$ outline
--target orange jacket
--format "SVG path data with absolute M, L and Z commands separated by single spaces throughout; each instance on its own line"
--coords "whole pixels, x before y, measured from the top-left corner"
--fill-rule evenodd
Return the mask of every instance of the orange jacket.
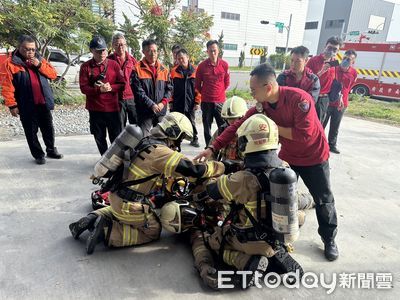
M 10 108 L 18 107 L 20 111 L 29 109 L 34 104 L 30 82 L 29 73 L 23 59 L 18 54 L 16 50 L 12 56 L 7 59 L 0 69 L 2 70 L 0 73 L 4 72 L 5 76 L 4 75 L 0 82 L 2 95 L 5 101 L 5 105 Z M 53 80 L 57 78 L 56 70 L 43 58 L 37 54 L 36 56 L 39 60 L 41 64 L 37 71 L 39 75 L 39 79 L 41 84 L 43 93 L 45 98 L 46 106 L 50 109 L 54 109 L 54 101 L 51 89 L 48 80 L 49 79 Z

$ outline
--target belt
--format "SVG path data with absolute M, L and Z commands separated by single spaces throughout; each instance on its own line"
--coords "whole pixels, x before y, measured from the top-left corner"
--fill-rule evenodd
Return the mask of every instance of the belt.
M 256 231 L 253 227 L 244 229 L 231 224 L 230 226 L 230 230 L 232 234 L 232 235 L 236 236 L 239 242 L 241 243 L 245 243 L 249 241 L 256 241 L 265 240 L 267 233 L 263 233 L 259 236 Z
M 323 97 L 327 97 L 329 95 L 327 94 L 321 94 L 317 97 L 319 98 Z
M 141 202 L 145 200 L 146 198 L 144 195 L 126 187 L 116 191 L 116 194 L 121 198 L 127 201 L 132 202 Z

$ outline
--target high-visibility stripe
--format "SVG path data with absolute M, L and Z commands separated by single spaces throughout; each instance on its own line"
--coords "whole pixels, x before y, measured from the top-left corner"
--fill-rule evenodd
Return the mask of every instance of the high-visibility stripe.
M 229 265 L 234 266 L 235 260 L 237 257 L 239 253 L 238 251 L 226 250 L 224 250 L 223 257 L 224 262 L 228 264 Z
M 169 177 L 172 176 L 172 169 L 177 160 L 183 155 L 177 152 L 174 152 L 169 159 L 168 159 L 166 164 L 164 170 L 165 177 Z
M 227 175 L 223 175 L 221 179 L 221 188 L 222 188 L 221 192 L 223 192 L 223 193 L 228 200 L 231 201 L 233 200 L 233 196 L 232 195 L 227 187 Z
M 211 177 L 212 174 L 214 174 L 214 163 L 212 162 L 207 162 L 207 170 L 205 174 L 202 176 L 206 178 Z
M 132 173 L 136 174 L 141 177 L 145 177 L 149 176 L 149 174 L 140 168 L 133 164 L 131 164 L 131 167 L 130 165 L 129 169 Z
M 129 246 L 138 244 L 138 230 L 131 227 L 130 226 L 131 234 L 132 232 Z

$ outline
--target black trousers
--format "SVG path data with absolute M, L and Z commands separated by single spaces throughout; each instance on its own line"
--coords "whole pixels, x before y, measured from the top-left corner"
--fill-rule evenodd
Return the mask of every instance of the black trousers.
M 99 151 L 102 156 L 105 153 L 108 147 L 106 139 L 107 132 L 111 144 L 121 131 L 121 121 L 119 112 L 105 112 L 89 111 L 89 115 L 90 131 L 93 135 Z
M 327 96 L 320 96 L 318 99 L 318 100 L 315 107 L 316 109 L 317 115 L 321 123 L 322 124 L 326 116 L 328 108 L 329 102 L 329 97 Z
M 195 116 L 195 112 L 194 110 L 186 111 L 177 109 L 179 110 L 177 110 L 173 108 L 171 111 L 174 111 L 179 112 L 185 115 L 190 121 L 192 125 L 193 131 L 193 140 L 197 140 L 198 139 L 197 134 L 198 136 L 198 132 L 196 127 Z
M 137 124 L 137 117 L 136 106 L 134 100 L 135 99 L 129 99 L 125 100 L 121 99 L 119 101 L 120 106 L 120 110 L 121 122 L 122 129 L 125 128 L 127 121 L 129 121 L 129 124 Z
M 318 232 L 324 241 L 329 241 L 335 238 L 337 231 L 337 216 L 334 198 L 330 186 L 330 177 L 329 162 L 327 161 L 320 164 L 312 166 L 295 166 L 291 165 L 291 168 L 300 176 L 307 187 L 314 200 L 317 218 L 319 226 Z
M 206 145 L 207 147 L 212 137 L 211 134 L 211 126 L 213 122 L 213 118 L 215 118 L 218 128 L 219 128 L 224 124 L 224 120 L 221 116 L 221 111 L 223 104 L 224 103 L 216 103 L 202 102 L 201 104 L 202 114 L 202 118 Z
M 330 121 L 330 125 L 329 129 L 328 140 L 330 146 L 335 146 L 336 148 L 338 133 L 339 133 L 339 129 L 343 116 L 345 112 L 346 108 L 343 108 L 343 109 L 339 111 L 337 107 L 335 107 L 329 106 L 323 123 L 323 127 L 325 128 L 328 122 L 329 121 Z
M 33 111 L 29 113 L 25 113 L 21 112 L 20 117 L 21 122 L 24 129 L 25 135 L 30 151 L 32 155 L 35 159 L 43 157 L 45 153 L 43 151 L 37 135 L 39 128 L 42 134 L 43 140 L 46 146 L 46 152 L 52 152 L 54 149 L 54 141 L 55 143 L 53 120 L 51 112 L 45 105 L 35 105 Z

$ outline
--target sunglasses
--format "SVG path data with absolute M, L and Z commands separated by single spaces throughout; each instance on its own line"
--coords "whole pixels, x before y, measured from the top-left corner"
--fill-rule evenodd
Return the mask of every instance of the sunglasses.
M 104 49 L 102 50 L 96 50 L 94 51 L 98 54 L 101 54 L 108 49 Z
M 24 48 L 26 47 L 22 48 L 27 52 L 34 52 L 37 50 L 34 48 Z

